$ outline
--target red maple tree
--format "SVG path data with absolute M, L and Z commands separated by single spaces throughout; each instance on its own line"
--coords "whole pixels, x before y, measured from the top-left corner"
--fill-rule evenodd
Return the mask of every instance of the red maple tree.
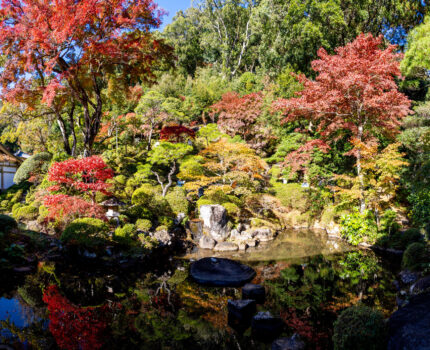
M 47 305 L 49 313 L 49 329 L 61 349 L 72 350 L 80 349 L 85 350 L 99 349 L 105 344 L 108 334 L 108 326 L 111 320 L 108 306 L 92 307 L 80 307 L 73 304 L 66 298 L 61 293 L 56 285 L 52 285 L 44 290 L 43 300 Z
M 103 106 L 102 90 L 111 76 L 119 82 L 118 86 L 128 89 L 138 82 L 155 79 L 151 69 L 157 61 L 171 56 L 171 49 L 161 41 L 154 39 L 150 29 L 159 27 L 163 13 L 152 0 L 111 0 L 107 1 L 93 0 L 2 0 L 0 8 L 0 55 L 6 59 L 0 75 L 1 92 L 2 98 L 8 101 L 19 103 L 40 99 L 48 106 L 56 106 L 55 113 L 62 132 L 66 130 L 65 123 L 61 116 L 59 105 L 70 98 L 82 108 L 85 155 L 90 155 L 94 141 L 100 128 Z M 69 127 L 72 127 L 73 115 L 71 121 Z M 62 136 L 67 141 L 67 135 Z
M 260 148 L 264 146 L 264 140 L 269 135 L 264 135 L 265 132 L 259 123 L 259 118 L 263 112 L 263 95 L 260 93 L 253 93 L 242 96 L 235 92 L 228 92 L 222 96 L 222 100 L 211 106 L 212 113 L 217 114 L 218 116 L 218 123 L 217 123 L 221 130 L 231 136 L 239 135 L 255 149 Z
M 184 142 L 185 138 L 190 138 L 194 139 L 195 138 L 195 134 L 194 130 L 193 130 L 181 125 L 175 125 L 171 126 L 167 126 L 162 128 L 160 132 L 160 139 L 164 141 L 175 142 Z
M 46 222 L 63 219 L 64 223 L 70 222 L 77 218 L 87 217 L 91 217 L 103 220 L 106 220 L 105 211 L 101 206 L 95 203 L 92 203 L 76 196 L 72 196 L 63 194 L 46 195 L 43 201 L 43 205 L 49 210 L 49 215 L 45 218 Z
M 300 74 L 298 78 L 305 88 L 295 98 L 278 100 L 274 104 L 274 108 L 282 111 L 285 116 L 282 122 L 292 122 L 303 118 L 309 121 L 309 130 L 323 142 L 328 143 L 333 142 L 346 134 L 361 142 L 372 142 L 379 133 L 391 138 L 398 131 L 402 118 L 411 113 L 409 99 L 403 94 L 398 91 L 395 78 L 401 78 L 399 63 L 402 54 L 396 53 L 396 46 L 390 44 L 386 49 L 381 49 L 383 40 L 382 36 L 376 38 L 369 34 L 361 34 L 352 42 L 343 47 L 336 49 L 336 54 L 330 56 L 322 47 L 318 52 L 319 59 L 312 62 L 312 68 L 317 74 L 316 80 L 311 80 Z M 361 163 L 361 155 L 359 150 L 354 154 L 357 160 L 356 165 L 358 177 L 362 180 Z M 361 196 L 360 207 L 361 211 L 365 210 L 364 196 Z
M 111 185 L 105 182 L 114 176 L 113 170 L 108 167 L 101 157 L 97 156 L 92 156 L 87 158 L 77 159 L 71 159 L 61 162 L 54 163 L 50 168 L 48 174 L 48 180 L 54 184 L 47 189 L 53 194 L 44 197 L 44 205 L 48 208 L 49 212 L 48 220 L 61 219 L 67 216 L 67 222 L 79 217 L 92 217 L 104 219 L 104 212 L 103 208 L 96 204 L 95 197 L 97 192 L 109 195 L 108 189 Z M 84 194 L 90 197 L 91 202 L 81 198 L 76 194 Z
M 48 180 L 55 184 L 49 188 L 52 191 L 58 191 L 62 189 L 70 190 L 72 189 L 89 195 L 94 203 L 96 193 L 100 192 L 109 196 L 108 188 L 112 186 L 105 181 L 112 178 L 114 174 L 112 168 L 111 170 L 100 156 L 92 156 L 87 158 L 77 159 L 70 159 L 65 161 L 54 163 L 50 168 L 48 174 Z

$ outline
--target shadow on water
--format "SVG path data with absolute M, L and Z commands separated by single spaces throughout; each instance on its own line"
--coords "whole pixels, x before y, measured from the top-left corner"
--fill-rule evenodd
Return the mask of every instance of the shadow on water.
M 227 299 L 241 299 L 240 289 L 202 287 L 193 282 L 188 275 L 189 259 L 207 256 L 208 252 L 196 251 L 184 258 L 174 259 L 168 263 L 153 261 L 153 266 L 139 266 L 123 270 L 96 264 L 71 265 L 63 261 L 41 263 L 35 273 L 18 278 L 2 276 L 7 285 L 2 284 L 0 298 L 0 344 L 7 344 L 15 349 L 227 349 L 270 349 L 270 344 L 254 340 L 249 329 L 242 333 L 237 333 L 228 326 Z M 310 349 L 330 349 L 332 326 L 337 314 L 346 307 L 361 301 L 371 306 L 378 308 L 388 315 L 395 308 L 395 292 L 392 286 L 393 275 L 373 252 L 355 250 L 341 242 L 333 241 L 323 234 L 306 231 L 294 231 L 281 234 L 275 241 L 245 253 L 226 254 L 229 258 L 245 261 L 258 272 L 253 282 L 263 284 L 268 292 L 265 304 L 257 306 L 258 311 L 268 310 L 282 318 L 286 324 L 284 335 L 289 336 L 298 332 L 308 344 Z

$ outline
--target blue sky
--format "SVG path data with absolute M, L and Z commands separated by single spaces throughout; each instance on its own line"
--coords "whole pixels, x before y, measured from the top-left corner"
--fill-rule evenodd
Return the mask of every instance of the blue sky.
M 193 0 L 155 0 L 154 2 L 158 4 L 160 8 L 161 8 L 165 9 L 168 13 L 168 15 L 163 18 L 163 22 L 161 27 L 160 29 L 161 31 L 164 27 L 164 26 L 170 23 L 171 23 L 172 19 L 176 13 L 176 12 L 180 10 L 184 10 L 191 6 L 191 1 Z

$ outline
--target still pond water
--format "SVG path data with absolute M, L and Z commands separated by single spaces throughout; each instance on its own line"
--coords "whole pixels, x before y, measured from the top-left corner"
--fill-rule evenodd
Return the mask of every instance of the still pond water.
M 208 251 L 195 251 L 187 255 L 137 268 L 121 270 L 87 262 L 75 265 L 62 261 L 39 263 L 37 270 L 28 275 L 4 274 L 1 279 L 0 292 L 0 349 L 188 349 L 270 349 L 270 344 L 254 340 L 249 329 L 243 333 L 238 333 L 228 326 L 227 300 L 241 298 L 240 289 L 200 287 L 187 276 L 191 260 L 214 255 Z M 341 242 L 330 240 L 325 234 L 308 231 L 286 231 L 271 243 L 242 253 L 216 254 L 215 256 L 226 257 L 241 261 L 253 267 L 258 272 L 253 282 L 266 286 L 267 296 L 265 304 L 257 306 L 259 311 L 269 311 L 286 322 L 285 337 L 297 333 L 307 342 L 309 349 L 330 349 L 333 323 L 341 310 L 360 301 L 381 310 L 388 316 L 395 308 L 395 290 L 392 284 L 394 278 L 393 269 L 372 252 L 355 250 Z

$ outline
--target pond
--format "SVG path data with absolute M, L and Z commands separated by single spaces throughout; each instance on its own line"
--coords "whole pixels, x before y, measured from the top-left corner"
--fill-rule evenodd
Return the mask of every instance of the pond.
M 202 287 L 193 282 L 188 273 L 190 264 L 193 259 L 211 255 L 209 251 L 194 251 L 184 256 L 155 262 L 149 266 L 138 266 L 124 270 L 89 261 L 71 263 L 67 261 L 41 262 L 34 273 L 23 276 L 3 275 L 0 290 L 0 343 L 15 349 L 222 349 L 270 349 L 270 342 L 265 343 L 254 339 L 249 329 L 239 332 L 229 326 L 226 301 L 241 299 L 240 288 Z M 268 311 L 281 317 L 286 325 L 283 335 L 288 336 L 298 332 L 311 349 L 330 349 L 333 324 L 339 311 L 360 301 L 379 309 L 387 316 L 395 310 L 394 270 L 371 251 L 355 250 L 341 242 L 330 240 L 325 234 L 308 231 L 286 231 L 269 244 L 244 253 L 230 253 L 227 257 L 245 262 L 257 271 L 253 282 L 265 285 L 267 295 L 265 303 L 257 306 L 257 311 Z

